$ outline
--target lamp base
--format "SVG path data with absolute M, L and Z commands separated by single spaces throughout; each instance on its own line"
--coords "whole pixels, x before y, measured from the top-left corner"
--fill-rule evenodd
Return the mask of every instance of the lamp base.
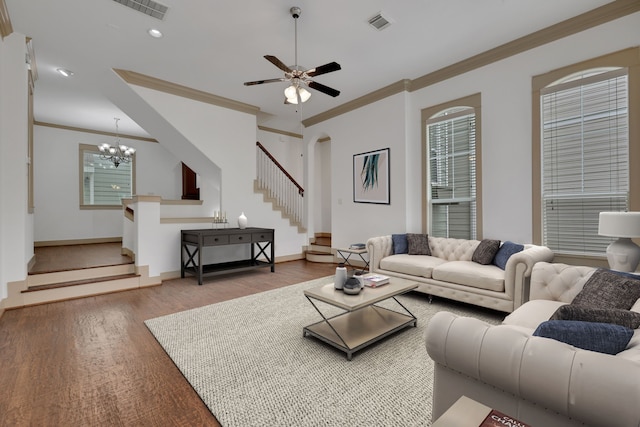
M 619 238 L 618 240 L 611 243 L 607 248 L 606 252 L 609 265 L 611 269 L 623 272 L 634 272 L 636 269 L 640 261 L 640 247 L 629 238 Z

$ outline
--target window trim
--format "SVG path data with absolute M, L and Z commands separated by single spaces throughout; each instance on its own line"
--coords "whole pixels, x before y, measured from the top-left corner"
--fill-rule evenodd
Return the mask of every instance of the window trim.
M 545 87 L 565 77 L 578 72 L 594 68 L 607 67 L 620 67 L 628 69 L 628 88 L 629 94 L 640 93 L 640 47 L 634 47 L 598 57 L 560 68 L 532 78 L 532 225 L 532 239 L 534 244 L 542 245 L 543 236 L 542 203 L 541 114 L 540 107 L 541 95 Z M 640 169 L 636 159 L 640 159 L 640 97 L 634 96 L 629 96 L 628 104 L 629 124 L 629 210 L 634 211 L 640 211 Z M 606 258 L 589 255 L 556 255 L 554 262 L 574 263 L 607 267 Z
M 422 228 L 423 232 L 428 232 L 429 228 L 429 201 L 427 197 L 428 188 L 427 181 L 429 174 L 429 166 L 427 160 L 427 134 L 426 127 L 432 116 L 444 110 L 454 107 L 463 106 L 473 108 L 475 114 L 476 130 L 475 140 L 476 150 L 476 239 L 481 240 L 483 235 L 482 194 L 482 126 L 481 103 L 481 93 L 474 94 L 425 108 L 421 110 L 421 132 L 422 138 L 421 149 L 422 157 L 421 161 L 422 167 Z
M 95 154 L 100 154 L 97 145 L 83 144 L 79 144 L 79 165 L 78 169 L 79 197 L 79 210 L 122 210 L 122 204 L 118 205 L 96 205 L 98 204 L 91 205 L 83 204 L 84 196 L 84 190 L 83 186 L 84 176 L 84 154 L 87 152 Z M 136 154 L 134 153 L 131 164 L 132 172 L 132 198 L 136 193 Z

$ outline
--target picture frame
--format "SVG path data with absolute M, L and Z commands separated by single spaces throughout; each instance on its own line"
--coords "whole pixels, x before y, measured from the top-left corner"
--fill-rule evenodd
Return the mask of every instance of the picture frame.
M 353 199 L 355 203 L 390 204 L 390 148 L 381 149 L 353 155 Z

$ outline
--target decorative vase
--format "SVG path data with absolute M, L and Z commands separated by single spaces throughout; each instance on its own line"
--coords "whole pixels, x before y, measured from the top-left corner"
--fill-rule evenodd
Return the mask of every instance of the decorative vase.
M 343 286 L 347 279 L 347 270 L 343 263 L 340 263 L 338 267 L 336 269 L 336 273 L 334 279 L 334 288 L 338 290 L 342 290 Z
M 362 289 L 360 280 L 357 277 L 353 276 L 349 278 L 348 277 L 343 286 L 343 291 L 345 294 L 352 295 L 356 295 L 360 293 Z
M 238 227 L 241 229 L 245 229 L 247 225 L 247 218 L 244 213 L 243 211 L 240 216 L 238 218 Z

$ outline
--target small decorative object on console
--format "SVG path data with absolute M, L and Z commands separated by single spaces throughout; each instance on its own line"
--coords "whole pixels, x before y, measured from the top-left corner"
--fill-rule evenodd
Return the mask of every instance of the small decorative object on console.
M 238 227 L 241 229 L 245 229 L 247 225 L 247 218 L 244 213 L 243 211 L 240 216 L 238 218 Z

